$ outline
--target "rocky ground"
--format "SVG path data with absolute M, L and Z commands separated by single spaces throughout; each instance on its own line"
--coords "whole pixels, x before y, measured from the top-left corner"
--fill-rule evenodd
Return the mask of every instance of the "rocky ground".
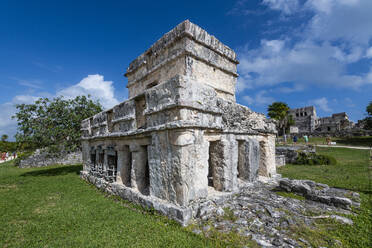
M 273 183 L 256 183 L 245 188 L 239 193 L 223 197 L 218 197 L 200 202 L 194 211 L 197 213 L 193 232 L 198 233 L 203 233 L 207 236 L 217 231 L 224 233 L 234 232 L 244 237 L 250 238 L 257 242 L 261 247 L 311 247 L 310 243 L 305 237 L 301 237 L 293 231 L 305 226 L 308 228 L 315 228 L 315 221 L 321 219 L 332 219 L 346 225 L 353 225 L 352 220 L 342 216 L 344 214 L 354 214 L 351 210 L 351 206 L 359 207 L 360 203 L 359 194 L 345 190 L 330 188 L 326 185 L 304 180 L 297 180 L 281 179 Z M 340 241 L 334 240 L 335 244 Z

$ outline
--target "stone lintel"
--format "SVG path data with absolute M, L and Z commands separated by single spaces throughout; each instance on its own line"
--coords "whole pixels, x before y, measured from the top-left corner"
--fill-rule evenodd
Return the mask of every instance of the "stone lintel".
M 133 130 L 125 132 L 117 132 L 109 133 L 104 135 L 100 135 L 87 137 L 82 137 L 81 140 L 91 140 L 100 139 L 104 140 L 108 138 L 114 138 L 131 137 L 139 135 L 144 135 L 146 136 L 151 134 L 151 132 L 158 131 L 187 128 L 204 129 L 219 130 L 221 131 L 223 127 L 218 125 L 198 125 L 192 122 L 188 121 L 173 121 L 175 122 L 171 122 L 161 125 L 160 125 L 145 129 L 141 129 Z

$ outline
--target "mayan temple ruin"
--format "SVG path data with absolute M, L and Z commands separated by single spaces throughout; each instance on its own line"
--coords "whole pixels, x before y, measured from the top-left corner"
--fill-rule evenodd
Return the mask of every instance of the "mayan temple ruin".
M 125 74 L 128 79 L 129 99 L 82 122 L 83 169 L 81 177 L 104 191 L 145 206 L 153 208 L 185 225 L 195 216 L 193 206 L 201 199 L 237 192 L 242 187 L 257 180 L 276 176 L 275 157 L 275 126 L 265 116 L 235 102 L 235 91 L 238 62 L 234 51 L 196 25 L 186 20 L 162 37 L 130 64 Z
M 335 135 L 343 131 L 347 131 L 352 132 L 355 125 L 349 118 L 345 112 L 332 114 L 332 116 L 324 117 L 318 117 L 314 106 L 308 106 L 306 107 L 290 109 L 290 114 L 295 122 L 294 126 L 298 127 L 299 133 L 303 134 L 322 135 L 320 134 L 331 135 L 329 134 Z

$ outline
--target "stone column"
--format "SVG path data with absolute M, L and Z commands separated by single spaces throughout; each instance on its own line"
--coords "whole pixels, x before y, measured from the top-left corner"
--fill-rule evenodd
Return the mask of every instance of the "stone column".
M 210 153 L 210 162 L 212 165 L 213 169 L 212 173 L 213 177 L 213 186 L 216 190 L 221 191 L 235 191 L 238 187 L 237 175 L 238 155 L 238 144 L 236 140 L 230 135 L 228 135 L 219 141 L 211 142 Z
M 132 144 L 134 145 L 130 145 L 130 150 L 132 153 L 132 158 L 131 179 L 131 186 L 139 191 L 143 194 L 149 195 L 148 189 L 149 191 L 149 177 L 147 155 L 147 151 L 146 146 L 136 145 L 138 144 Z
M 89 142 L 87 141 L 82 141 L 82 154 L 83 166 L 83 170 L 85 171 L 89 171 L 90 169 L 89 165 L 90 157 L 90 151 Z
M 273 135 L 267 135 L 263 140 L 259 142 L 260 146 L 260 154 L 261 154 L 259 170 L 258 174 L 261 176 L 268 177 L 272 177 L 276 175 L 275 154 L 275 136 Z
M 106 178 L 108 174 L 108 157 L 107 152 L 107 148 L 106 146 L 103 150 L 104 154 L 104 159 L 103 170 L 103 174 Z
M 131 184 L 131 161 L 132 163 L 130 156 L 129 146 L 125 145 L 123 146 L 119 146 L 117 152 L 118 157 L 117 172 L 117 182 L 122 183 L 130 188 Z
M 99 168 L 101 165 L 100 164 L 99 157 L 99 153 L 97 148 L 99 147 L 96 147 L 96 154 L 95 152 L 96 160 L 96 175 L 99 175 Z
M 239 141 L 239 159 L 238 163 L 239 177 L 240 179 L 252 182 L 257 178 L 259 165 L 260 161 L 260 147 L 258 141 L 254 139 L 250 139 L 246 141 L 245 140 Z

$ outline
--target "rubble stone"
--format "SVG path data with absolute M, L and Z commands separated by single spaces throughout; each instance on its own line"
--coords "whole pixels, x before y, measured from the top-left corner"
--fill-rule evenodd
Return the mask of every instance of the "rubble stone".
M 284 197 L 276 193 L 278 189 L 283 190 L 290 188 L 291 192 L 295 192 L 300 187 L 306 188 L 305 192 L 318 190 L 316 189 L 320 187 L 324 188 L 323 193 L 330 199 L 341 197 L 341 195 L 348 195 L 353 199 L 345 198 L 351 201 L 360 201 L 359 197 L 346 190 L 331 188 L 323 184 L 319 184 L 309 180 L 297 180 L 283 179 L 274 184 L 267 184 L 257 181 L 241 190 L 239 193 L 231 194 L 225 194 L 218 196 L 221 198 L 217 203 L 209 199 L 201 199 L 197 202 L 194 202 L 193 213 L 194 218 L 199 229 L 207 230 L 209 226 L 213 226 L 217 231 L 224 233 L 233 231 L 244 237 L 251 237 L 261 247 L 302 247 L 302 243 L 310 247 L 310 243 L 303 237 L 299 237 L 291 231 L 294 228 L 304 228 L 304 226 L 315 229 L 317 225 L 316 221 L 320 219 L 333 219 L 343 224 L 349 225 L 353 224 L 352 220 L 341 215 L 350 215 L 355 214 L 349 209 L 335 205 L 309 199 L 301 200 Z M 230 219 L 230 215 L 221 218 L 221 209 L 228 209 L 237 219 Z M 197 214 L 201 210 L 204 212 L 202 217 Z M 283 188 L 279 185 L 284 185 L 287 187 Z M 208 231 L 205 231 L 205 235 L 208 235 Z
M 42 167 L 52 165 L 63 165 L 76 164 L 80 164 L 83 162 L 82 159 L 82 153 L 79 151 L 67 153 L 65 152 L 61 152 L 57 155 L 53 154 L 53 155 L 48 152 L 44 150 L 37 149 L 32 155 L 26 158 L 21 160 L 19 166 L 20 168 L 37 167 Z
M 308 180 L 292 180 L 287 178 L 283 178 L 279 180 L 279 188 L 288 192 L 293 192 L 302 195 L 309 200 L 321 202 L 330 205 L 334 205 L 334 206 L 346 209 L 350 209 L 352 205 L 356 206 L 360 205 L 356 202 L 354 203 L 351 199 L 344 197 L 347 191 L 342 189 L 331 188 L 327 185 L 318 183 Z

